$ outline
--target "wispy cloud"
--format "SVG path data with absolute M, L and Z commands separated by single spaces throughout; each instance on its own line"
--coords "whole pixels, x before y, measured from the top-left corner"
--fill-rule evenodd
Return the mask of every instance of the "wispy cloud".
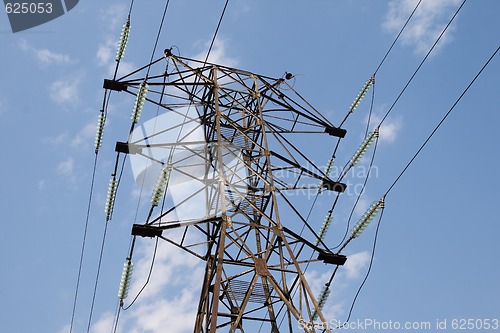
M 46 67 L 50 65 L 55 65 L 68 64 L 76 62 L 75 60 L 71 58 L 68 54 L 60 53 L 47 49 L 48 48 L 39 49 L 29 44 L 26 40 L 22 39 L 19 45 L 22 50 L 34 54 L 34 56 L 37 61 L 42 67 Z
M 71 145 L 74 147 L 79 147 L 83 144 L 91 142 L 93 142 L 93 140 L 91 140 L 95 137 L 96 129 L 96 123 L 92 122 L 89 122 L 80 129 L 76 134 L 71 141 Z
M 37 187 L 39 191 L 43 191 L 46 187 L 46 182 L 47 184 L 46 180 L 40 180 L 39 182 L 38 180 Z
M 219 38 L 216 38 L 208 59 L 208 63 L 209 62 L 230 67 L 234 67 L 238 65 L 238 60 L 228 55 L 227 50 L 227 40 Z M 210 44 L 209 42 L 204 44 L 204 50 L 193 56 L 193 58 L 203 61 L 205 60 Z
M 355 210 L 354 212 L 359 216 L 360 216 L 368 209 L 372 202 L 365 196 L 361 196 L 355 208 Z M 355 222 L 357 221 L 352 221 Z
M 69 177 L 73 177 L 74 167 L 74 162 L 73 158 L 70 157 L 65 160 L 64 161 L 59 163 L 57 167 L 57 174 L 61 176 Z
M 446 25 L 459 4 L 461 0 L 432 0 L 430 1 L 422 1 L 409 24 L 401 36 L 402 43 L 409 46 L 413 47 L 416 54 L 426 54 L 430 48 Z M 417 4 L 418 0 L 392 0 L 389 4 L 387 13 L 382 25 L 385 30 L 391 33 L 398 33 Z M 452 40 L 453 25 L 450 27 L 447 32 L 442 38 L 437 47 L 442 47 Z
M 115 42 L 109 37 L 102 43 L 98 46 L 98 49 L 96 53 L 96 57 L 100 66 L 110 65 L 109 64 L 113 57 L 114 57 L 113 48 L 116 48 L 116 42 Z
M 349 255 L 348 259 L 343 267 L 345 271 L 345 275 L 347 279 L 356 279 L 360 277 L 362 271 L 365 271 L 367 265 L 370 259 L 370 255 L 368 251 L 364 251 L 350 255 Z
M 332 293 L 323 309 L 324 318 L 335 319 L 339 319 L 346 314 L 346 304 L 350 304 L 352 301 L 352 294 L 345 294 L 344 292 L 351 289 L 353 283 L 357 283 L 366 272 L 368 264 L 370 260 L 370 254 L 367 250 L 362 252 L 354 253 L 347 256 L 348 258 L 344 266 L 339 269 L 331 286 Z M 331 272 L 325 272 L 321 273 L 317 271 L 307 271 L 306 277 L 315 296 L 318 296 L 325 283 L 331 276 Z M 347 300 L 343 298 L 347 296 Z
M 114 30 L 123 25 L 126 20 L 127 16 L 127 11 L 128 9 L 126 5 L 122 4 L 114 4 L 103 8 L 99 13 L 99 18 L 109 27 Z
M 196 308 L 199 295 L 199 289 L 203 274 L 203 263 L 190 255 L 160 240 L 156 256 L 153 273 L 149 283 L 132 307 L 121 315 L 118 329 L 127 327 L 127 332 L 135 333 L 137 332 L 160 333 L 165 331 L 165 327 L 169 327 L 169 331 L 177 333 L 191 332 L 193 328 Z M 154 249 L 154 240 L 139 243 L 135 255 L 136 260 L 131 289 L 125 303 L 129 303 L 143 286 L 149 272 Z M 102 333 L 111 331 L 113 321 L 112 313 L 104 313 L 92 326 L 91 333 Z
M 114 39 L 108 36 L 102 43 L 100 43 L 96 52 L 96 57 L 98 65 L 106 68 L 106 72 L 108 77 L 112 77 L 116 68 L 116 64 L 115 59 L 118 42 L 118 38 Z M 134 64 L 122 59 L 119 66 L 117 74 L 118 76 L 122 76 L 131 72 L 136 69 Z M 120 33 L 116 32 L 117 36 Z
M 401 117 L 387 117 L 384 121 L 380 127 L 380 133 L 379 138 L 380 142 L 385 143 L 391 143 L 395 142 L 402 127 L 403 126 L 403 122 Z M 372 114 L 371 119 L 371 124 L 379 124 L 382 119 L 382 116 L 378 114 Z
M 74 104 L 79 102 L 79 87 L 81 80 L 79 76 L 68 79 L 62 79 L 54 81 L 49 87 L 49 91 L 50 97 L 54 102 L 60 105 L 69 104 Z
M 56 63 L 59 64 L 71 63 L 72 61 L 71 57 L 70 56 L 66 54 L 58 53 L 51 51 L 48 49 L 40 49 L 42 50 L 37 50 L 35 54 L 38 61 L 43 65 L 48 65 Z

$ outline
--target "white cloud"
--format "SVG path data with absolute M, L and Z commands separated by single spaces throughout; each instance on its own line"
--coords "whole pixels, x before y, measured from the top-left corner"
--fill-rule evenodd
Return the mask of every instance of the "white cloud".
M 208 62 L 217 64 L 229 67 L 234 67 L 238 65 L 238 60 L 227 55 L 227 44 L 226 46 L 227 41 L 223 39 L 216 38 L 208 59 Z M 192 58 L 204 61 L 206 57 L 210 43 L 203 44 L 206 49 L 200 52 L 194 56 Z
M 68 132 L 66 131 L 63 132 L 53 137 L 50 137 L 45 140 L 45 142 L 50 144 L 53 145 L 60 145 L 67 142 L 68 138 Z
M 109 6 L 102 9 L 99 14 L 100 18 L 106 25 L 108 27 L 113 30 L 118 28 L 122 26 L 125 22 L 127 17 L 127 13 L 128 9 L 126 5 L 122 4 L 118 5 L 119 4 L 114 4 Z
M 105 23 L 107 31 L 103 42 L 99 44 L 96 53 L 96 58 L 99 66 L 106 67 L 106 72 L 108 77 L 113 77 L 116 67 L 115 57 L 122 26 L 126 22 L 128 7 L 124 5 L 111 5 L 100 11 L 100 19 Z M 136 67 L 133 63 L 122 60 L 121 59 L 117 75 L 119 77 L 129 73 L 136 69 Z
M 103 314 L 102 314 L 98 321 L 92 325 L 91 330 L 92 333 L 108 333 L 112 331 L 112 327 L 114 318 L 113 314 L 111 312 L 107 312 Z
M 117 75 L 118 78 L 127 74 L 128 74 L 137 69 L 133 63 L 121 60 L 120 63 L 118 70 Z M 115 62 L 114 62 L 109 66 L 108 71 L 108 75 L 111 76 L 114 74 L 115 68 Z
M 97 60 L 99 66 L 106 67 L 107 77 L 113 77 L 116 67 L 116 63 L 115 59 L 117 43 L 112 38 L 108 37 L 104 42 L 100 44 L 97 50 L 96 55 Z M 117 77 L 123 76 L 137 69 L 133 63 L 122 60 L 121 59 L 117 74 Z
M 73 175 L 74 167 L 74 160 L 70 157 L 64 161 L 58 164 L 57 169 L 57 173 L 62 176 L 71 176 Z
M 69 55 L 60 53 L 53 52 L 47 49 L 40 49 L 42 50 L 37 50 L 35 54 L 37 58 L 38 61 L 43 65 L 49 65 L 55 63 L 62 64 L 67 63 L 71 63 L 72 61 Z
M 107 38 L 105 42 L 100 44 L 97 51 L 96 55 L 98 62 L 100 66 L 109 65 L 109 62 L 113 59 L 114 55 L 113 51 L 113 47 L 115 47 L 113 40 L 111 38 Z
M 67 104 L 73 104 L 79 102 L 79 87 L 81 80 L 79 77 L 73 77 L 75 78 L 57 80 L 52 83 L 49 88 L 50 98 L 56 103 L 60 105 Z
M 348 279 L 355 279 L 359 277 L 362 271 L 364 271 L 366 266 L 367 266 L 370 259 L 370 254 L 366 251 L 361 252 L 349 255 L 347 260 L 343 268 L 345 272 L 345 277 Z
M 401 36 L 401 40 L 403 44 L 413 47 L 416 54 L 426 54 L 430 48 L 446 25 L 460 3 L 460 0 L 431 0 L 429 1 L 422 1 L 407 27 Z M 398 33 L 417 4 L 418 0 L 394 0 L 389 3 L 389 8 L 384 21 L 382 25 L 385 30 L 391 33 Z M 441 47 L 450 42 L 452 38 L 453 26 L 450 26 L 436 47 Z
M 380 140 L 384 142 L 391 143 L 395 141 L 398 133 L 401 128 L 402 124 L 400 120 L 396 119 L 392 119 L 394 120 L 387 120 L 381 125 L 380 130 Z
M 192 332 L 199 295 L 199 289 L 203 274 L 204 262 L 171 245 L 166 242 L 159 240 L 152 276 L 148 284 L 135 303 L 126 311 L 122 311 L 118 326 L 118 332 L 127 327 L 126 331 L 132 333 L 146 332 L 151 333 L 159 333 L 164 332 L 167 326 L 172 333 Z M 125 307 L 132 301 L 147 279 L 154 250 L 154 240 L 146 238 L 139 241 L 136 245 L 136 250 L 134 254 L 135 262 L 131 286 L 128 297 L 125 301 Z M 92 326 L 91 333 L 102 333 L 111 331 L 113 320 L 112 313 L 104 313 Z
M 81 129 L 75 136 L 71 141 L 71 145 L 75 147 L 77 147 L 85 143 L 92 142 L 93 142 L 92 138 L 95 138 L 97 120 L 96 123 L 88 123 L 81 128 Z
M 37 185 L 37 187 L 39 191 L 43 191 L 46 187 L 46 181 L 44 180 L 40 180 Z
M 352 296 L 351 294 L 345 294 L 344 291 L 350 289 L 354 280 L 359 280 L 366 272 L 371 255 L 368 251 L 364 251 L 348 255 L 346 263 L 338 270 L 331 286 L 330 287 L 331 293 L 323 309 L 323 315 L 328 319 L 341 319 L 346 313 L 346 304 L 350 304 Z M 314 295 L 317 297 L 324 285 L 329 279 L 332 273 L 331 271 L 322 272 L 314 271 L 308 271 L 306 274 L 306 278 L 309 283 Z M 343 299 L 346 295 L 348 299 Z
M 365 196 L 361 196 L 357 203 L 356 207 L 354 212 L 359 216 L 360 216 L 368 209 L 372 202 L 367 198 Z M 357 220 L 353 220 L 353 223 L 357 222 L 355 221 Z
M 76 62 L 69 55 L 52 51 L 46 48 L 42 49 L 38 49 L 31 45 L 25 40 L 21 38 L 19 45 L 22 50 L 34 54 L 35 58 L 42 67 L 46 67 L 50 65 L 57 64 L 57 65 L 73 63 Z
M 387 117 L 384 121 L 380 127 L 380 131 L 379 138 L 380 142 L 391 143 L 395 142 L 402 127 L 403 123 L 400 117 L 394 118 Z M 381 115 L 372 114 L 371 119 L 371 124 L 379 124 L 382 119 Z

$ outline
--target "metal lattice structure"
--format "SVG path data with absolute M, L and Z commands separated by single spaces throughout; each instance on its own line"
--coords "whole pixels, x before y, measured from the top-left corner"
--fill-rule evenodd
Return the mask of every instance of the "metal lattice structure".
M 133 118 L 133 125 L 127 142 L 117 144 L 117 151 L 130 154 L 131 158 L 136 158 L 136 181 L 144 185 L 160 175 L 164 185 L 156 195 L 148 217 L 143 224 L 134 224 L 132 231 L 133 236 L 158 237 L 200 259 L 205 264 L 205 269 L 193 332 L 240 331 L 286 332 L 301 331 L 297 321 L 313 322 L 314 318 L 326 323 L 319 304 L 304 275 L 305 266 L 316 262 L 342 265 L 347 258 L 330 251 L 317 234 L 300 211 L 301 196 L 305 191 L 344 192 L 345 185 L 332 180 L 308 157 L 303 148 L 305 137 L 309 145 L 345 136 L 345 131 L 336 127 L 317 111 L 286 82 L 292 75 L 277 79 L 237 69 L 180 57 L 166 50 L 165 56 L 122 78 L 105 81 L 105 88 L 135 95 L 138 103 L 160 110 L 155 118 L 140 126 L 137 113 Z M 170 193 L 161 212 L 155 211 L 163 192 Z M 145 85 L 150 88 L 145 97 Z M 313 332 L 312 326 L 303 329 Z M 146 70 L 154 75 L 143 75 Z

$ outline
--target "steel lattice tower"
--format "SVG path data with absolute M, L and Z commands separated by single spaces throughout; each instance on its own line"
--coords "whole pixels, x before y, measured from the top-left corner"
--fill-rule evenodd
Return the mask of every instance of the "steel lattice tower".
M 166 50 L 165 56 L 122 78 L 105 81 L 104 88 L 123 91 L 144 99 L 145 106 L 159 109 L 153 133 L 137 131 L 138 121 L 134 116 L 132 128 L 127 142 L 117 143 L 116 150 L 148 161 L 148 167 L 137 179 L 147 183 L 148 175 L 163 176 L 167 190 L 178 197 L 167 201 L 161 212 L 152 212 L 159 203 L 153 204 L 144 224 L 133 224 L 132 236 L 158 237 L 204 261 L 205 269 L 193 332 L 239 331 L 286 332 L 301 331 L 296 322 L 327 321 L 304 275 L 305 266 L 317 261 L 341 266 L 347 258 L 330 251 L 317 234 L 300 211 L 306 191 L 343 192 L 346 185 L 332 181 L 308 156 L 303 147 L 346 135 L 345 131 L 334 126 L 295 91 L 286 81 L 291 75 L 276 79 L 245 71 L 177 56 Z M 165 114 L 176 115 L 176 121 L 164 123 L 160 117 Z M 147 97 L 143 88 L 149 86 Z M 193 192 L 181 196 L 187 189 Z M 315 331 L 311 326 L 306 331 Z

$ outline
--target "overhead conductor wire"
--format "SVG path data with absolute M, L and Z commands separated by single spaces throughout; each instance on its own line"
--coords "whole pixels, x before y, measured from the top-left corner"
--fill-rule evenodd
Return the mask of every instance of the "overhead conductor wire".
M 218 34 L 219 30 L 227 8 L 229 0 L 226 0 L 226 1 L 220 16 L 213 36 L 203 64 L 201 68 L 205 67 L 208 61 L 210 54 L 215 43 L 216 38 Z M 197 76 L 196 75 L 191 93 L 192 97 L 193 96 L 199 79 L 199 76 Z
M 365 138 L 368 134 L 369 126 L 370 126 L 372 113 L 374 104 L 375 92 L 375 77 L 395 45 L 416 11 L 423 0 L 419 0 L 387 51 L 374 72 L 369 82 L 372 86 L 372 95 L 366 129 L 365 132 Z M 336 153 L 339 147 L 341 138 L 339 138 L 335 146 L 329 162 L 329 167 L 326 168 L 325 172 L 325 176 L 329 177 L 330 168 L 336 157 Z M 352 209 L 351 215 L 349 219 L 350 220 L 354 211 L 367 183 L 369 176 L 369 171 L 360 192 Z M 308 212 L 306 219 L 308 221 L 316 203 L 319 195 L 322 192 L 318 191 Z M 330 217 L 338 202 L 339 195 L 338 192 L 330 210 L 328 210 Z M 339 247 L 346 238 L 349 229 L 349 221 L 346 228 L 346 232 L 342 240 L 338 246 L 334 247 L 335 248 Z M 353 110 L 350 110 L 346 115 L 340 124 L 339 127 L 343 125 Z M 377 143 L 375 147 L 371 160 L 370 165 L 371 166 L 374 160 Z M 305 228 L 305 224 L 300 231 L 301 236 Z M 333 278 L 338 268 L 338 265 L 332 275 Z M 307 270 L 309 265 L 307 264 L 304 270 L 304 274 Z M 331 281 L 326 284 L 328 288 Z M 340 181 L 343 176 L 342 176 L 337 180 Z M 301 252 L 303 247 L 304 246 L 298 251 Z M 297 245 L 295 244 L 294 250 Z M 344 168 L 346 169 L 347 164 Z M 282 322 L 280 324 L 281 327 Z
M 383 196 L 385 198 L 394 187 L 428 143 L 445 121 L 480 75 L 493 59 L 500 49 L 498 46 L 497 48 L 478 72 L 463 91 L 451 107 L 438 123 L 406 165 L 390 186 Z M 384 209 L 383 207 L 376 228 L 375 234 L 371 257 L 367 273 L 356 293 L 347 318 L 345 322 L 348 322 L 351 316 L 356 300 L 370 273 L 372 266 L 379 229 Z
M 144 284 L 132 301 L 129 305 L 124 308 L 122 303 L 118 309 L 115 316 L 113 332 L 116 332 L 120 315 L 121 309 L 126 310 L 130 308 L 134 304 L 149 282 L 152 272 L 154 265 L 158 244 L 158 237 L 156 241 L 152 259 L 146 282 Z M 228 0 L 227 0 L 224 7 L 221 15 L 215 32 L 205 59 L 205 65 L 208 60 L 210 53 L 212 49 L 219 29 L 228 4 Z M 154 55 L 162 28 L 169 2 L 169 0 L 167 0 L 161 23 L 158 32 L 151 58 L 150 63 L 152 63 Z M 133 236 L 129 257 L 128 259 L 130 260 L 132 255 L 135 242 L 135 236 Z M 163 212 L 166 196 L 164 192 L 161 211 Z M 149 74 L 150 67 L 149 65 L 146 77 L 146 79 Z M 178 133 L 178 140 L 180 136 L 182 131 L 182 130 Z M 173 149 L 170 153 L 170 160 L 173 153 Z M 148 214 L 151 215 L 152 211 Z M 165 190 L 166 193 L 166 187 Z
M 155 52 L 160 38 L 164 23 L 167 11 L 169 6 L 170 0 L 167 0 L 165 4 L 164 9 L 152 51 L 149 65 L 148 66 L 144 82 L 148 79 Z M 127 306 L 124 310 L 130 308 L 145 287 L 149 281 L 154 263 L 155 259 L 158 242 L 158 238 L 156 241 L 153 257 L 149 274 L 146 283 L 134 299 L 131 304 Z M 113 322 L 112 328 L 112 332 L 116 332 L 118 326 L 121 310 L 123 307 L 123 300 L 121 299 L 118 306 Z M 136 239 L 136 236 L 133 236 L 127 260 L 131 261 L 135 243 Z M 129 135 L 131 135 L 135 125 L 135 121 L 133 121 Z M 140 198 L 137 206 L 136 211 L 135 219 L 137 219 L 137 213 L 139 208 Z M 157 109 L 157 115 L 158 117 L 159 106 Z M 142 185 L 141 187 L 141 194 L 142 196 Z M 144 184 L 144 178 L 142 184 Z M 161 104 L 161 98 L 160 101 Z
M 460 11 L 467 0 L 464 0 L 454 14 L 442 31 L 425 56 L 422 60 L 401 91 L 393 103 L 377 126 L 379 128 L 380 128 L 391 112 L 412 81 L 434 49 L 437 44 L 440 40 L 451 24 Z M 348 166 L 348 163 L 344 168 L 344 174 L 337 180 L 340 181 L 344 177 L 352 166 Z M 420 3 L 420 1 L 415 8 L 410 16 L 411 17 Z M 378 66 L 377 71 L 381 66 L 383 62 Z M 408 19 L 405 25 L 408 23 Z M 348 115 L 344 118 L 346 119 Z
M 103 102 L 99 117 L 99 121 L 95 145 L 95 155 L 93 165 L 87 210 L 86 213 L 80 256 L 76 283 L 70 323 L 69 328 L 69 333 L 72 333 L 73 329 L 80 284 L 86 245 L 88 228 L 92 203 L 97 165 L 99 149 L 102 143 L 102 139 L 111 93 L 106 89 L 104 93 Z M 117 59 L 113 77 L 116 78 L 120 61 L 120 59 Z M 130 5 L 127 22 L 130 24 L 130 16 L 134 1 L 132 0 Z
M 387 190 L 384 195 L 388 195 L 389 193 L 400 179 L 423 149 L 441 126 L 457 105 L 470 88 L 488 65 L 493 59 L 499 51 L 500 47 L 497 48 L 472 80 L 464 90 L 452 106 L 437 125 L 413 156 L 406 165 L 401 172 Z
M 412 75 L 399 94 L 380 122 L 379 126 L 383 123 L 393 109 L 414 78 L 419 71 L 422 66 L 425 62 L 445 33 L 466 2 L 468 0 L 464 0 L 454 14 L 442 31 L 436 40 Z
M 365 132 L 365 138 L 368 134 L 369 126 L 370 126 L 374 103 L 375 95 L 375 77 L 400 37 L 418 8 L 422 1 L 423 0 L 419 0 L 392 43 L 377 67 L 372 76 L 370 80 L 372 88 L 372 94 L 369 112 L 368 116 L 367 125 Z M 335 160 L 337 151 L 339 147 L 340 141 L 341 139 L 339 138 L 332 154 L 331 160 Z M 342 121 L 339 126 L 340 127 L 344 124 L 347 119 L 352 112 L 353 111 L 349 111 L 346 115 Z M 315 199 L 309 211 L 308 218 L 316 202 Z M 335 200 L 331 208 L 332 212 L 335 207 L 338 200 Z M 340 181 L 342 177 L 337 180 Z M 344 170 L 347 168 L 344 166 Z M 319 192 L 316 194 L 319 195 Z
M 419 0 L 399 32 L 387 51 L 386 53 L 377 67 L 372 76 L 373 81 L 374 80 L 376 75 L 395 45 L 413 16 L 416 11 L 420 5 L 422 1 L 423 0 Z M 354 110 L 350 110 L 346 115 L 340 124 L 339 127 L 341 127 L 347 119 L 352 112 Z
M 394 102 L 384 116 L 376 128 L 379 128 L 388 116 L 393 109 L 416 75 L 446 31 L 451 24 L 462 8 L 466 1 L 464 0 L 458 8 L 452 17 L 442 31 L 432 46 L 410 78 L 401 91 Z M 408 19 L 400 32 L 396 38 L 397 40 L 413 15 L 418 7 L 421 1 L 419 1 Z M 379 65 L 374 73 L 378 72 L 378 71 L 395 43 L 395 41 L 391 46 Z M 359 289 L 357 293 L 353 302 L 353 306 L 361 289 L 366 281 L 365 279 Z M 327 284 L 327 288 L 332 281 L 337 269 L 335 269 L 331 276 L 330 280 Z M 351 239 L 348 239 L 346 243 L 342 246 L 340 250 L 344 248 L 345 246 Z M 351 112 L 349 112 L 344 119 L 343 123 L 347 118 Z M 367 278 L 371 268 L 371 264 L 366 277 Z M 346 173 L 347 169 L 340 178 L 341 179 Z M 376 238 L 378 236 L 378 226 L 377 228 Z M 347 232 L 343 240 L 344 241 L 346 237 Z M 376 239 L 375 240 L 374 249 L 376 243 Z M 374 78 L 375 74 L 371 77 Z M 385 196 L 381 197 L 385 199 Z M 334 206 L 336 203 L 334 201 Z M 350 312 L 352 312 L 352 307 Z M 372 253 L 373 255 L 374 248 Z M 343 243 L 341 242 L 339 245 Z M 350 313 L 349 318 L 350 320 Z

